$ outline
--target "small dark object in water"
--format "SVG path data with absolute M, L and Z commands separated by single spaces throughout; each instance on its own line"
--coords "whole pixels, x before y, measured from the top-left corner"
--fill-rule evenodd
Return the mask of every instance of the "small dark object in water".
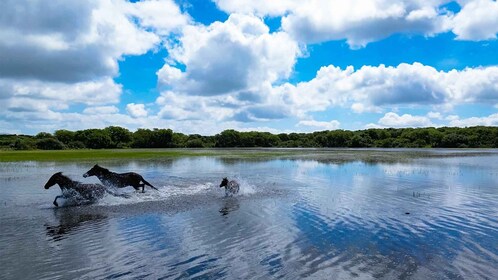
M 238 193 L 240 188 L 239 183 L 234 180 L 229 181 L 226 176 L 222 181 L 220 185 L 220 189 L 221 187 L 225 187 L 225 195 L 228 196 L 233 196 L 233 195 Z
M 67 193 L 68 190 L 72 190 L 79 194 L 83 198 L 89 201 L 93 201 L 103 197 L 106 191 L 106 187 L 99 184 L 84 184 L 77 181 L 73 181 L 68 177 L 62 174 L 62 172 L 59 172 L 52 175 L 43 188 L 48 189 L 54 185 L 58 184 L 63 194 L 55 197 L 53 204 L 58 207 L 57 198 L 68 198 L 69 196 Z
M 120 173 L 116 173 L 111 171 L 96 164 L 88 171 L 82 176 L 86 178 L 90 176 L 97 176 L 102 183 L 106 186 L 111 187 L 123 188 L 124 187 L 131 186 L 137 190 L 141 188 L 144 193 L 146 185 L 156 190 L 159 190 L 153 186 L 148 182 L 139 174 L 134 172 Z
M 409 212 L 405 212 L 406 215 L 409 215 L 411 213 Z

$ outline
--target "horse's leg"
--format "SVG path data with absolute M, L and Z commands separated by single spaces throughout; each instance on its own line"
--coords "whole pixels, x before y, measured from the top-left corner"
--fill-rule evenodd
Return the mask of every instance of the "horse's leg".
M 145 180 L 143 177 L 140 177 L 141 180 L 144 184 L 149 186 L 153 189 L 158 190 L 158 189 Z
M 53 202 L 53 203 L 57 208 L 59 206 L 57 202 L 57 199 L 63 197 L 62 195 L 58 195 L 60 196 L 56 196 Z
M 140 185 L 142 188 L 142 193 L 145 193 L 145 184 L 140 184 Z

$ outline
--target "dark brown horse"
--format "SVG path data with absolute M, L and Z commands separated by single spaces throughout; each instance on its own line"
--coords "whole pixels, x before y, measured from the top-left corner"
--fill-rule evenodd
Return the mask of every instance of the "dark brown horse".
M 148 182 L 139 174 L 134 172 L 120 173 L 116 173 L 111 171 L 96 164 L 88 171 L 82 177 L 96 176 L 105 186 L 121 188 L 131 186 L 137 190 L 141 188 L 143 193 L 145 190 L 146 185 L 156 190 L 159 190 L 153 186 Z
M 220 185 L 220 189 L 221 187 L 225 187 L 225 195 L 228 196 L 233 196 L 233 195 L 238 193 L 240 188 L 239 183 L 234 180 L 230 180 L 230 182 L 225 176 L 222 181 Z
M 73 191 L 73 195 L 75 194 L 80 196 L 84 199 L 90 202 L 94 201 L 103 197 L 106 191 L 106 187 L 99 184 L 85 184 L 72 180 L 68 177 L 62 174 L 62 172 L 57 173 L 53 174 L 43 188 L 48 189 L 56 184 L 58 184 L 62 191 L 62 195 L 56 196 L 53 204 L 58 207 L 57 198 L 68 198 L 72 197 L 70 192 Z

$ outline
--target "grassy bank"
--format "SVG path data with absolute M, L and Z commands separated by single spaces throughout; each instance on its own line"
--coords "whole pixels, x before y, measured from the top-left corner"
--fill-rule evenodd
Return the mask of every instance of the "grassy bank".
M 88 150 L 69 150 L 47 151 L 42 150 L 24 151 L 0 151 L 0 162 L 37 161 L 68 161 L 91 160 L 133 159 L 149 159 L 172 158 L 185 157 L 208 156 L 247 158 L 269 157 L 290 155 L 300 153 L 296 151 L 282 150 L 246 149 L 170 149 L 118 149 L 96 150 Z
M 224 159 L 248 159 L 291 158 L 310 159 L 328 162 L 335 162 L 337 163 L 355 161 L 372 162 L 394 162 L 425 157 L 457 157 L 481 155 L 496 155 L 498 151 L 495 149 L 453 149 L 308 149 L 294 148 L 290 149 L 272 148 L 251 148 L 241 149 L 236 149 L 122 149 L 90 150 L 86 149 L 80 150 L 70 150 L 48 151 L 41 150 L 25 151 L 16 151 L 0 150 L 0 162 L 41 161 L 92 161 L 117 160 L 121 159 L 128 160 L 168 159 L 184 157 L 192 157 L 207 156 L 218 157 Z

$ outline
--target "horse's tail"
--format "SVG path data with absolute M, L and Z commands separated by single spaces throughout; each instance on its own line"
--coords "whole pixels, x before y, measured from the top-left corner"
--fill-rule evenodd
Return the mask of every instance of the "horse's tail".
M 142 181 L 143 181 L 145 185 L 147 185 L 156 190 L 159 190 L 157 188 L 152 185 L 148 182 L 142 177 Z

